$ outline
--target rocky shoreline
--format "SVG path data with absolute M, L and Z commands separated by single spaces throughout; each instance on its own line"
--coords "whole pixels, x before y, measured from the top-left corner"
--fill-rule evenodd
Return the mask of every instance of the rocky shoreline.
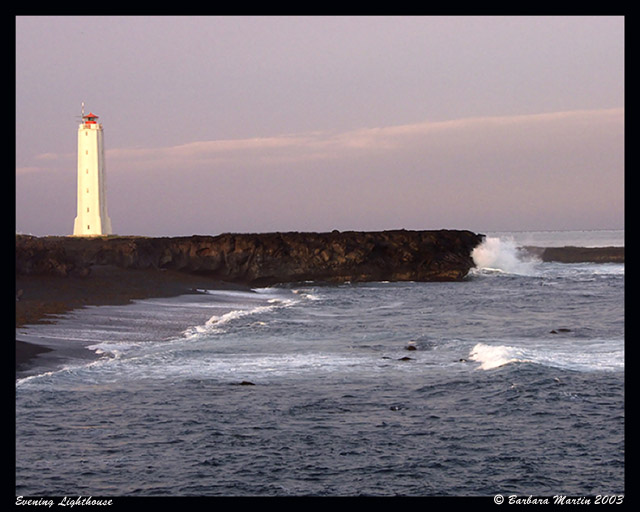
M 281 283 L 308 281 L 327 282 L 402 280 L 427 281 L 455 281 L 464 278 L 474 264 L 470 254 L 484 237 L 467 231 L 411 231 L 400 230 L 380 232 L 228 234 L 216 236 L 201 236 L 162 238 L 109 236 L 105 237 L 37 237 L 16 234 L 16 325 L 39 321 L 47 315 L 59 313 L 88 304 L 112 304 L 137 298 L 185 294 L 189 289 L 226 286 L 265 286 Z
M 123 304 L 135 299 L 181 295 L 198 289 L 243 288 L 304 281 L 328 282 L 397 281 L 460 281 L 475 266 L 470 253 L 485 237 L 468 231 L 441 230 L 437 231 L 396 231 L 375 232 L 231 234 L 166 238 L 132 237 L 37 237 L 16 234 L 16 327 L 34 323 L 55 321 L 55 316 L 86 305 Z M 544 261 L 624 263 L 624 247 L 594 248 L 548 248 L 526 247 L 523 251 Z M 17 368 L 48 349 L 16 340 L 16 362 Z
M 455 281 L 463 279 L 474 265 L 470 253 L 485 237 L 466 231 L 397 231 L 369 232 L 232 234 L 166 238 L 132 237 L 37 237 L 16 234 L 16 326 L 42 321 L 48 316 L 86 305 L 115 304 L 141 298 L 182 294 L 196 288 L 205 288 L 262 286 L 299 281 L 355 282 L 360 281 Z M 523 255 L 546 261 L 564 262 L 624 263 L 624 247 L 527 247 L 521 249 Z
M 216 289 L 232 287 L 266 286 L 281 283 L 306 281 L 329 282 L 400 280 L 433 281 L 454 281 L 463 279 L 474 265 L 470 253 L 484 237 L 467 231 L 412 231 L 398 230 L 381 232 L 279 233 L 159 238 L 107 236 L 103 237 L 37 237 L 16 234 L 16 327 L 41 322 L 55 321 L 55 316 L 86 305 L 121 304 L 135 299 L 180 295 L 199 289 Z M 16 340 L 16 368 L 24 368 L 36 356 L 49 350 Z
M 379 232 L 283 233 L 243 234 L 159 238 L 110 236 L 106 237 L 44 237 L 16 236 L 16 274 L 21 275 L 53 275 L 79 277 L 88 275 L 94 265 L 111 265 L 126 269 L 170 270 L 207 276 L 221 281 L 266 286 L 284 282 L 307 281 L 350 282 L 387 280 L 454 281 L 462 279 L 474 265 L 470 252 L 485 238 L 469 231 L 440 230 L 436 231 L 416 231 L 396 230 Z

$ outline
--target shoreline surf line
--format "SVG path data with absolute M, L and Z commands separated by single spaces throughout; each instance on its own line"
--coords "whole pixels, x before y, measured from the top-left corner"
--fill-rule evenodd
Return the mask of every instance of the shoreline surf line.
M 25 328 L 32 324 L 55 323 L 57 316 L 86 306 L 119 305 L 127 304 L 135 300 L 178 296 L 193 293 L 202 293 L 202 290 L 232 290 L 251 291 L 248 286 L 226 283 L 203 276 L 173 271 L 124 269 L 110 265 L 94 265 L 87 277 L 66 277 L 60 276 L 16 275 L 16 298 L 15 307 L 16 329 Z M 51 359 L 55 354 L 55 349 L 25 340 L 16 332 L 15 348 L 16 374 L 31 370 L 41 360 Z

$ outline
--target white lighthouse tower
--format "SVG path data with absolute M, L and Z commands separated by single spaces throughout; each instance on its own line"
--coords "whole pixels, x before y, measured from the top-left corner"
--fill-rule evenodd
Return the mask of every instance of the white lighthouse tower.
M 82 121 L 78 129 L 77 187 L 77 215 L 74 222 L 74 236 L 84 236 L 107 235 L 112 233 L 111 222 L 107 212 L 105 162 L 102 124 L 97 123 L 98 116 L 91 113 L 84 115 L 84 102 L 82 108 Z

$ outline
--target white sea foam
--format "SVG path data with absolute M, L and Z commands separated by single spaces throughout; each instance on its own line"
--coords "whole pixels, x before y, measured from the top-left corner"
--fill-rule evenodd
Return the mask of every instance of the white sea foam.
M 480 363 L 479 369 L 488 370 L 497 368 L 513 362 L 525 362 L 530 361 L 524 356 L 523 351 L 515 347 L 500 345 L 488 345 L 479 343 L 474 346 L 469 355 L 469 359 Z
M 526 257 L 519 250 L 518 245 L 511 239 L 505 239 L 494 237 L 487 237 L 483 242 L 472 251 L 472 257 L 477 268 L 483 270 L 502 272 L 511 274 L 528 275 L 534 275 L 536 272 L 536 265 L 539 261 L 532 257 Z
M 258 301 L 250 301 L 244 304 L 239 303 L 233 305 L 239 309 L 233 309 L 222 314 L 213 315 L 203 324 L 190 327 L 183 331 L 183 336 L 187 338 L 196 337 L 205 334 L 211 334 L 217 332 L 221 332 L 226 325 L 238 319 L 249 316 L 268 312 L 279 308 L 291 306 L 297 302 L 297 299 L 288 298 L 268 289 L 262 289 L 260 292 L 260 297 Z M 248 292 L 234 292 L 241 294 L 245 294 Z
M 206 327 L 215 326 L 219 327 L 232 321 L 243 317 L 257 314 L 269 311 L 278 306 L 274 304 L 269 306 L 259 306 L 251 309 L 241 310 L 234 310 L 219 316 L 212 316 L 205 324 Z
M 102 355 L 117 358 L 126 353 L 143 346 L 149 345 L 149 342 L 139 342 L 117 341 L 110 340 L 86 346 L 86 348 L 93 351 L 98 355 Z
M 591 371 L 624 370 L 624 350 L 623 341 L 615 342 L 611 340 L 594 340 L 586 343 L 582 351 L 576 351 L 574 346 L 563 348 L 552 341 L 548 343 L 540 342 L 534 347 L 522 347 L 510 345 L 494 345 L 482 343 L 477 343 L 471 350 L 469 354 L 469 360 L 480 363 L 479 369 L 486 370 L 492 370 L 513 363 L 532 363 L 550 367 L 581 371 Z

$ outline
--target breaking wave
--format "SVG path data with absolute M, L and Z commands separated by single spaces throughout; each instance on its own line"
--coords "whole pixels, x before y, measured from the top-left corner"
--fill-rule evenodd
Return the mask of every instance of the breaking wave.
M 471 350 L 469 354 L 469 360 L 480 363 L 479 369 L 486 370 L 492 370 L 513 363 L 531 363 L 551 367 L 579 371 L 611 371 L 624 370 L 624 348 L 622 340 L 616 348 L 616 342 L 612 340 L 593 340 L 589 343 L 585 343 L 584 352 L 576 352 L 575 347 L 561 348 L 552 344 L 546 347 L 539 341 L 536 346 L 527 348 L 508 345 L 492 345 L 478 342 Z
M 494 237 L 487 237 L 483 242 L 472 251 L 472 257 L 477 269 L 481 271 L 491 271 L 522 275 L 534 275 L 536 272 L 536 266 L 539 260 L 533 257 L 524 254 L 513 240 Z

